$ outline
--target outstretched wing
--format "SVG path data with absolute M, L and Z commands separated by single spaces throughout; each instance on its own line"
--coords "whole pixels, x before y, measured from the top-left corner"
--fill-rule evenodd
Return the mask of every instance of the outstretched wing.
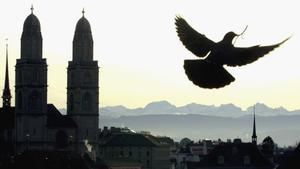
M 195 30 L 182 18 L 178 16 L 175 19 L 175 23 L 178 35 L 184 46 L 194 54 L 199 57 L 205 57 L 206 55 L 212 48 L 215 44 L 215 42 L 214 42 L 209 39 L 205 37 L 205 35 L 199 33 Z
M 287 39 L 277 44 L 268 46 L 259 46 L 259 45 L 246 48 L 238 48 L 234 47 L 226 53 L 226 59 L 224 64 L 225 64 L 228 66 L 240 66 L 248 64 L 253 62 L 262 57 L 281 45 L 282 44 L 290 38 L 287 38 Z

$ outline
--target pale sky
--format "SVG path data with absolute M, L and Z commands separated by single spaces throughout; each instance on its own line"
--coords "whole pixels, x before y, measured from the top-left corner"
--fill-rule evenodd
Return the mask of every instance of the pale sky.
M 93 1 L 75 0 L 64 1 L 58 0 L 20 0 L 1 0 L 0 21 L 0 88 L 3 89 L 5 54 L 5 39 L 9 38 L 9 57 L 10 81 L 12 93 L 14 94 L 14 72 L 16 59 L 20 57 L 20 40 L 24 21 L 30 13 L 30 5 L 34 5 L 34 13 L 40 20 L 43 39 L 43 57 L 47 59 L 48 69 L 48 102 L 54 104 L 59 108 L 66 107 L 67 62 L 72 59 L 72 41 L 76 24 L 82 15 L 82 7 L 86 11 L 85 15 L 91 25 L 94 42 L 94 60 L 98 60 L 100 68 L 99 75 L 100 107 L 118 105 L 123 105 L 130 108 L 143 107 L 148 103 L 153 101 L 166 100 L 175 105 L 179 106 L 194 102 L 209 105 L 216 105 L 232 103 L 244 109 L 258 102 L 264 103 L 271 107 L 278 107 L 282 106 L 290 110 L 300 109 L 300 60 L 298 55 L 300 40 L 299 36 L 300 30 L 299 23 L 300 10 L 297 1 L 287 0 L 251 0 L 247 1 L 231 0 L 222 1 L 218 0 L 143 0 L 97 0 Z M 244 35 L 244 39 L 239 38 L 235 45 L 245 47 L 258 44 L 269 45 L 277 43 L 292 35 L 291 39 L 268 55 L 249 65 L 237 68 L 226 68 L 236 79 L 231 85 L 218 89 L 211 90 L 199 88 L 189 81 L 184 72 L 183 63 L 185 59 L 198 59 L 185 48 L 179 40 L 175 30 L 174 19 L 176 15 L 182 16 L 194 28 L 216 42 L 222 39 L 225 33 L 232 31 L 240 33 L 248 24 L 248 28 Z

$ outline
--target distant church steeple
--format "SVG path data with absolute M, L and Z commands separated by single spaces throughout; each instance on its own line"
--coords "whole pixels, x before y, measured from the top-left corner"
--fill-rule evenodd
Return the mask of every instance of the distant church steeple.
M 5 81 L 3 93 L 2 97 L 3 99 L 3 107 L 10 107 L 11 105 L 11 98 L 12 98 L 9 86 L 9 79 L 8 64 L 8 45 L 6 42 L 6 64 L 5 77 Z
M 257 145 L 257 140 L 256 129 L 255 114 L 255 105 L 253 108 L 254 113 L 253 122 L 253 130 L 252 139 L 252 143 L 255 145 Z

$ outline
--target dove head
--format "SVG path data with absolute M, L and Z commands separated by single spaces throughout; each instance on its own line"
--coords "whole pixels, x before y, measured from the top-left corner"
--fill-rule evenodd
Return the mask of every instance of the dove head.
M 222 41 L 228 43 L 232 44 L 232 40 L 237 36 L 239 36 L 237 34 L 231 31 L 232 32 L 228 32 L 227 35 L 226 33 Z

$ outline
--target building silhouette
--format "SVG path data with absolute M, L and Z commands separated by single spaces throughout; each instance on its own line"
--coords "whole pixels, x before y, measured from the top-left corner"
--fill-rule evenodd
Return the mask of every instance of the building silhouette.
M 263 156 L 257 147 L 257 146 L 251 143 L 242 143 L 240 139 L 239 141 L 238 139 L 231 143 L 225 143 L 217 145 L 210 154 L 209 154 L 198 163 L 188 166 L 188 168 L 193 169 L 225 169 L 223 168 L 234 169 L 238 168 L 241 169 L 250 169 L 248 168 L 255 169 L 270 169 L 274 168 L 273 164 L 267 159 Z
M 69 63 L 68 67 L 67 100 L 67 115 L 61 114 L 55 106 L 47 102 L 47 59 L 42 56 L 43 41 L 39 19 L 33 14 L 33 8 L 31 8 L 31 13 L 24 21 L 21 39 L 21 57 L 16 61 L 15 72 L 15 107 L 11 106 L 11 95 L 9 85 L 8 60 L 8 50 L 6 47 L 6 58 L 5 83 L 2 97 L 3 99 L 3 106 L 0 110 L 0 142 L 2 147 L 6 147 L 10 146 L 7 150 L 9 153 L 2 152 L 1 154 L 10 154 L 23 152 L 27 150 L 69 150 L 76 151 L 81 154 L 88 153 L 95 154 L 95 147 L 97 135 L 99 119 L 98 104 L 99 95 L 98 90 L 98 62 L 93 60 L 93 41 L 90 24 L 83 14 L 77 23 L 73 41 L 73 59 Z
M 109 168 L 114 169 L 126 168 L 137 169 L 170 169 L 171 164 L 170 157 L 170 147 L 174 146 L 174 141 L 168 137 L 164 137 L 154 136 L 149 132 L 144 132 L 138 133 L 128 129 L 112 127 L 109 130 L 106 126 L 100 133 L 99 140 L 99 158 L 101 158 Z
M 3 101 L 3 105 L 0 109 L 0 156 L 0 160 L 5 159 L 11 155 L 14 151 L 15 144 L 14 144 L 15 114 L 15 108 L 11 106 L 11 98 L 12 98 L 9 86 L 9 82 L 8 61 L 8 46 L 6 43 L 6 60 L 5 75 L 5 79 L 3 92 L 2 97 Z

